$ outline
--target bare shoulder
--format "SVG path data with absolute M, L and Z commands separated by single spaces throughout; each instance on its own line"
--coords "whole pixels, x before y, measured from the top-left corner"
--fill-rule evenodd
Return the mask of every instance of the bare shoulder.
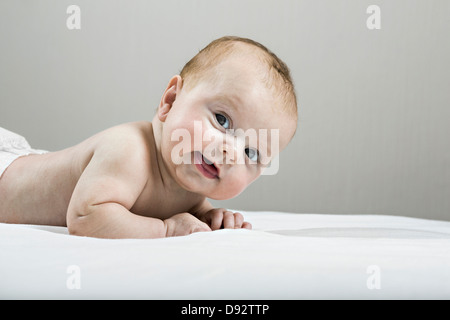
M 94 136 L 92 140 L 88 143 L 92 144 L 93 156 L 97 162 L 114 165 L 116 171 L 119 166 L 124 169 L 128 168 L 131 170 L 138 169 L 142 174 L 150 164 L 151 154 L 154 149 L 154 141 L 152 127 L 152 123 L 143 121 L 141 122 L 134 122 L 122 124 L 105 130 Z
M 143 122 L 134 122 L 126 123 L 112 127 L 99 133 L 97 136 L 97 140 L 103 144 L 126 147 L 128 143 L 136 143 L 140 144 L 136 147 L 141 147 L 153 143 L 152 139 L 153 135 L 152 130 L 152 126 L 151 122 L 141 121 Z
M 84 149 L 92 149 L 92 154 L 76 186 L 71 200 L 72 210 L 80 210 L 87 204 L 112 202 L 119 203 L 128 209 L 133 205 L 147 183 L 151 175 L 151 166 L 153 138 L 151 124 L 138 122 L 119 125 L 98 133 L 79 145 L 80 153 Z

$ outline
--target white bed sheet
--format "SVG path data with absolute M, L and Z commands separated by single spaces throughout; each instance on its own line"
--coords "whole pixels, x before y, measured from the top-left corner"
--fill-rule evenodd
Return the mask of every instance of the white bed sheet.
M 255 230 L 222 230 L 172 238 L 148 240 L 107 240 L 67 235 L 67 228 L 42 226 L 0 224 L 0 299 L 123 299 L 422 299 L 450 299 L 450 222 L 390 216 L 302 214 L 271 212 L 244 212 L 245 218 L 253 224 Z M 79 283 L 80 289 L 72 288 Z

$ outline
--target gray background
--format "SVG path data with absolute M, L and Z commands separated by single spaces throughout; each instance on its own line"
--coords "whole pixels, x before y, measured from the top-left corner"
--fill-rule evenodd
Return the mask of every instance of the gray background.
M 296 85 L 300 106 L 299 129 L 294 139 L 280 157 L 280 169 L 277 175 L 261 177 L 237 198 L 228 201 L 214 202 L 215 205 L 244 210 L 271 210 L 303 213 L 384 214 L 450 220 L 450 89 L 450 1 L 399 0 L 394 1 L 278 0 L 228 1 L 206 0 L 122 1 L 0 0 L 0 126 L 25 136 L 34 148 L 56 150 L 71 146 L 108 127 L 128 121 L 151 120 L 167 82 L 191 57 L 212 40 L 224 35 L 236 35 L 253 38 L 269 47 L 290 65 Z M 368 30 L 366 8 L 373 3 L 381 7 L 381 30 Z M 81 30 L 67 30 L 67 8 L 72 3 L 81 7 Z

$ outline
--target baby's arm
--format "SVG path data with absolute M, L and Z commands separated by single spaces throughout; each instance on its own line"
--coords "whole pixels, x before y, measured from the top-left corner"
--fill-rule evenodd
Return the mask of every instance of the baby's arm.
M 74 190 L 67 212 L 67 225 L 71 234 L 104 238 L 155 238 L 188 234 L 193 232 L 210 230 L 206 224 L 189 214 L 178 214 L 164 221 L 159 219 L 136 215 L 129 211 L 143 190 L 148 178 L 149 155 L 147 149 L 139 150 L 136 146 L 136 140 L 128 141 L 126 133 L 108 136 L 96 149 L 89 163 L 82 174 Z

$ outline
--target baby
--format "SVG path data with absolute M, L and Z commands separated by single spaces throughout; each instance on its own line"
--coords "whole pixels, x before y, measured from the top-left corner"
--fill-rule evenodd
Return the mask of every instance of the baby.
M 70 234 L 103 238 L 155 238 L 187 235 L 194 232 L 216 230 L 222 228 L 251 228 L 251 224 L 245 221 L 242 214 L 214 208 L 206 199 L 228 199 L 238 195 L 259 176 L 276 153 L 268 147 L 276 142 L 279 152 L 285 148 L 295 133 L 297 125 L 297 103 L 289 69 L 280 59 L 262 45 L 249 39 L 234 37 L 224 37 L 212 42 L 185 65 L 181 73 L 170 79 L 153 120 L 123 124 L 98 133 L 77 145 L 57 152 L 32 152 L 26 156 L 11 155 L 15 158 L 0 174 L 0 222 L 67 226 Z M 264 130 L 277 133 L 257 136 L 258 141 L 251 143 L 249 137 L 236 134 L 237 130 Z M 189 133 L 190 140 L 180 148 L 180 138 L 175 132 Z M 196 134 L 203 139 L 192 139 Z

